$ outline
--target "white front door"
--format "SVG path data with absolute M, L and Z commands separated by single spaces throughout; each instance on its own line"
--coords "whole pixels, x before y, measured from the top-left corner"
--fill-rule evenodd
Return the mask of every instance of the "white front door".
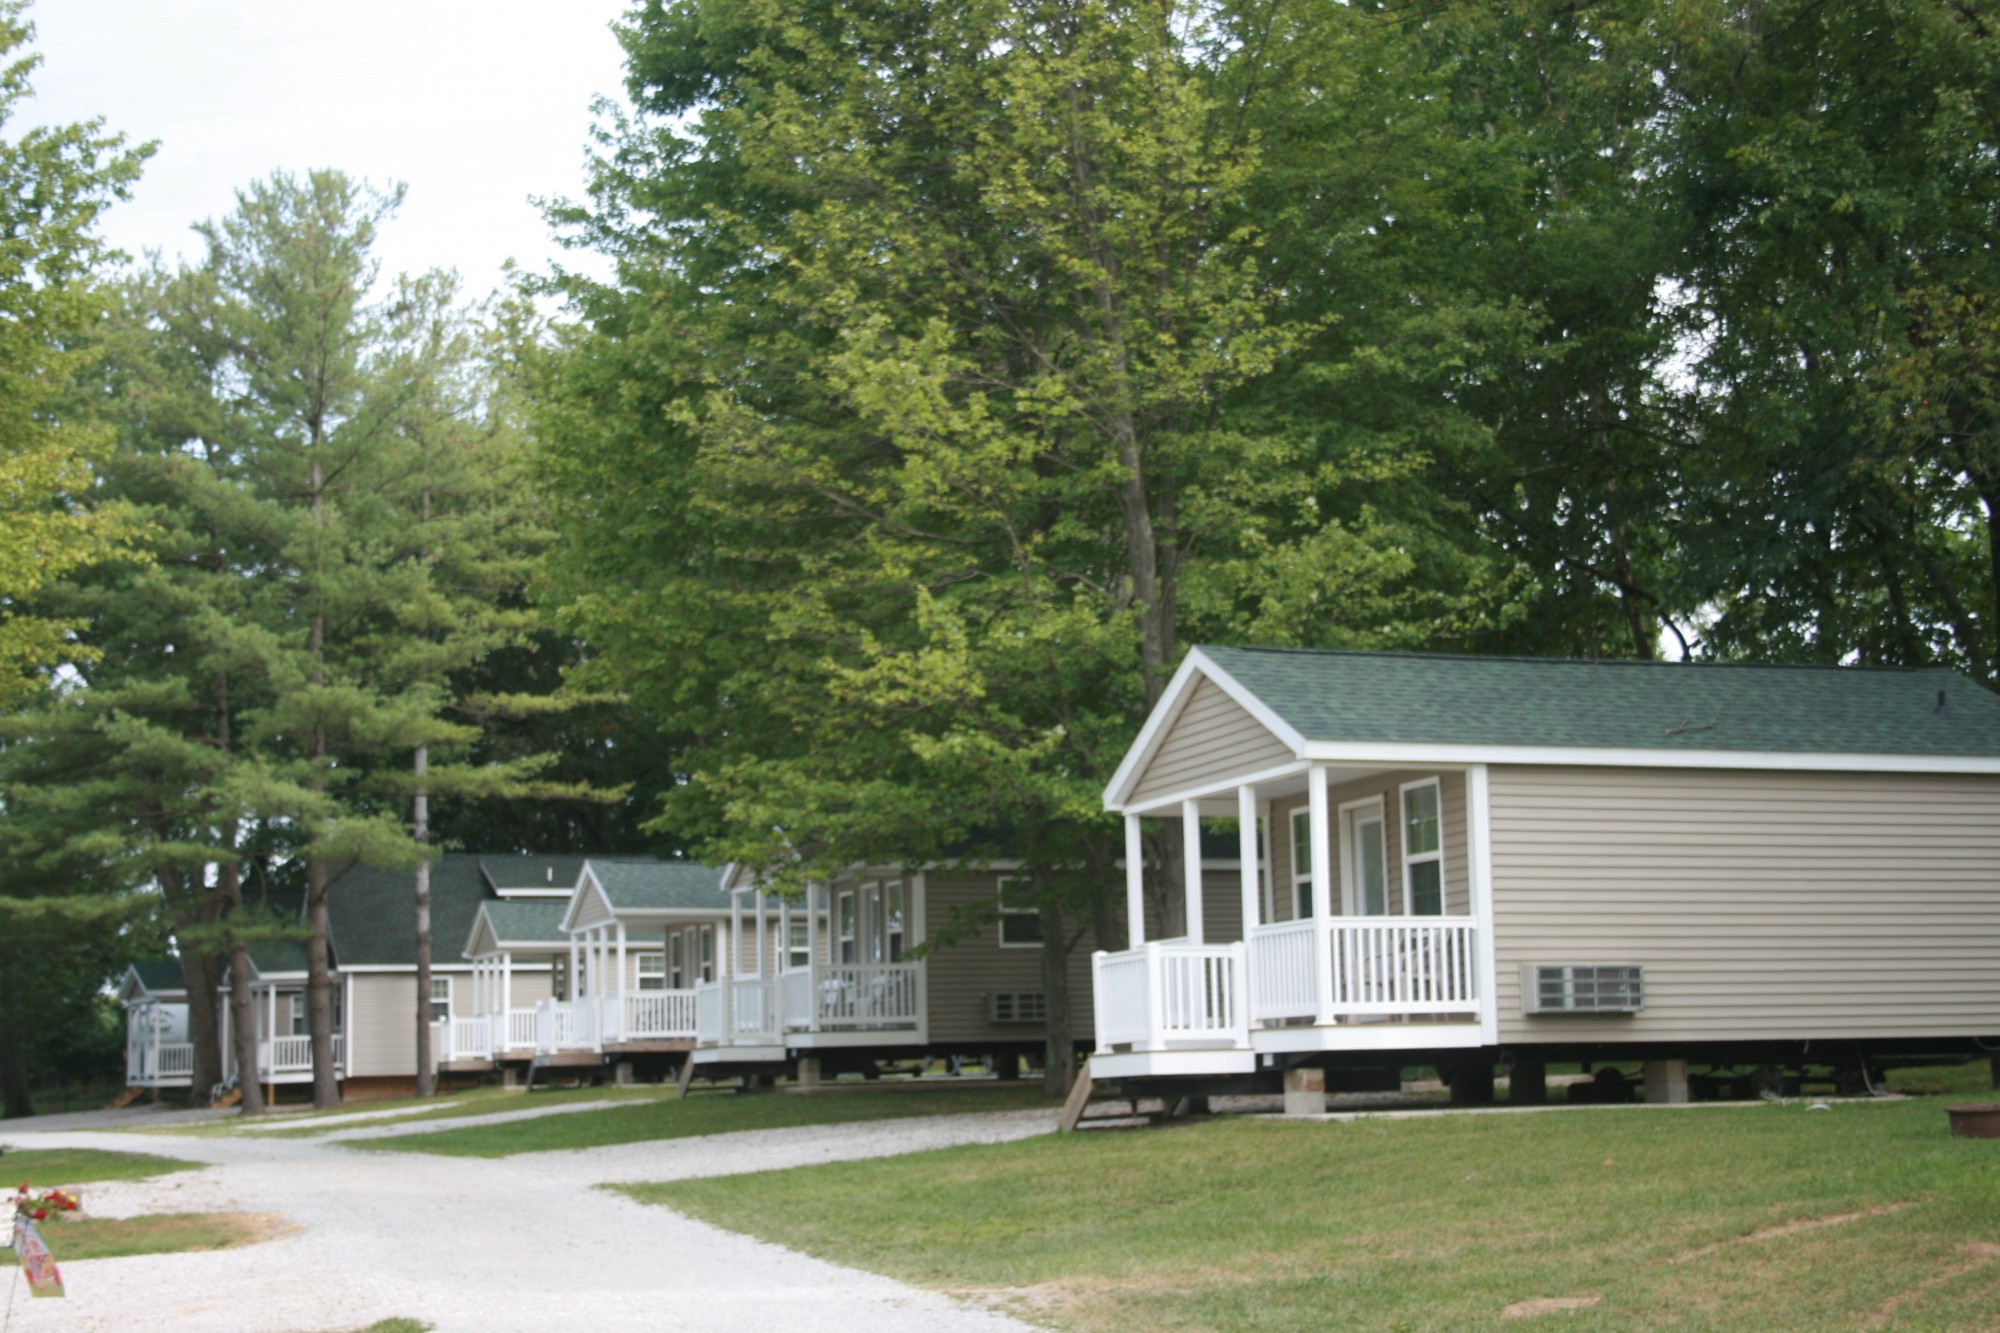
M 1347 808 L 1347 836 L 1344 840 L 1348 853 L 1345 881 L 1348 890 L 1346 908 L 1350 914 L 1363 916 L 1386 915 L 1389 910 L 1387 893 L 1385 821 L 1381 804 L 1378 802 Z

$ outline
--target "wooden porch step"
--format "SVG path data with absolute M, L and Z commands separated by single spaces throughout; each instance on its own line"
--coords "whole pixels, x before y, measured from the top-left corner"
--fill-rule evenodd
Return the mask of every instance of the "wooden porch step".
M 1074 1132 L 1082 1128 L 1116 1123 L 1125 1124 L 1142 1119 L 1156 1125 L 1164 1123 L 1189 1107 L 1189 1098 L 1123 1098 L 1091 1104 L 1094 1084 L 1086 1058 L 1059 1117 L 1058 1132 Z M 1153 1101 L 1157 1109 L 1142 1109 L 1141 1101 Z
M 126 1108 L 138 1100 L 146 1093 L 146 1088 L 134 1086 L 126 1088 L 116 1097 L 104 1106 L 103 1110 L 118 1110 Z

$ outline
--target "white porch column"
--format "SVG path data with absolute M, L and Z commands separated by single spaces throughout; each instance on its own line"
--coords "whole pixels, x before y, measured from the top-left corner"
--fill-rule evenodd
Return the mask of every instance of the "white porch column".
M 1272 814 L 1272 802 L 1265 798 L 1258 803 L 1258 814 L 1264 837 L 1264 855 L 1262 887 L 1262 918 L 1267 923 L 1276 921 L 1275 843 L 1277 831 Z
M 267 1041 L 271 1044 L 260 1048 L 260 1066 L 268 1067 L 274 1064 L 275 1042 L 278 1035 L 276 1027 L 276 985 L 272 984 L 267 989 Z M 261 1051 L 268 1051 L 272 1054 L 268 1056 L 262 1055 Z
M 808 927 L 807 1031 L 818 1032 L 820 1024 L 819 962 L 820 958 L 820 916 L 816 905 L 820 897 L 825 896 L 830 909 L 831 903 L 831 887 L 809 885 L 806 892 Z
M 734 968 L 732 955 L 738 938 L 737 925 L 740 915 L 737 895 L 731 894 L 731 918 L 726 927 L 719 923 L 717 929 L 719 936 L 726 930 L 727 940 L 718 939 L 716 953 L 717 978 L 720 991 L 721 1010 L 723 1025 L 723 1042 L 732 1044 L 736 1038 L 733 985 Z
M 764 891 L 759 887 L 754 896 L 754 908 L 756 915 L 755 949 L 756 953 L 756 966 L 753 973 L 761 980 L 765 975 L 765 969 L 768 952 L 768 924 L 766 918 L 766 903 Z
M 1198 946 L 1205 942 L 1201 833 L 1199 804 L 1193 800 L 1183 800 L 1182 805 L 1186 938 L 1190 944 Z
M 732 892 L 731 897 L 730 939 L 732 950 L 740 948 L 741 930 L 741 916 L 742 894 Z M 732 976 L 740 967 L 740 957 L 732 957 L 731 970 Z
M 1332 901 L 1331 844 L 1327 771 L 1322 765 L 1312 765 L 1308 772 L 1310 840 L 1312 851 L 1312 893 L 1315 922 L 1313 954 L 1317 1003 L 1316 1021 L 1321 1025 L 1331 1025 L 1333 1020 L 1333 974 L 1330 925 L 1333 912 Z
M 789 965 L 790 943 L 790 895 L 784 895 L 779 898 L 779 937 L 776 972 L 782 975 Z
M 621 921 L 616 926 L 616 969 L 614 974 L 616 983 L 610 990 L 615 994 L 623 994 L 628 987 L 627 958 L 627 932 L 625 924 Z
M 1258 805 L 1254 788 L 1242 785 L 1238 789 L 1239 855 L 1240 869 L 1239 882 L 1241 903 L 1243 939 L 1248 942 L 1252 930 L 1259 922 L 1260 877 L 1258 827 Z
M 1125 824 L 1126 905 L 1128 917 L 1128 948 L 1136 950 L 1145 944 L 1144 913 L 1143 847 L 1139 815 L 1126 814 Z
M 511 953 L 503 951 L 500 957 L 500 997 L 499 1010 L 505 1016 L 511 1008 Z
M 567 999 L 574 1001 L 578 996 L 578 975 L 580 963 L 579 941 L 576 933 L 571 933 L 569 943 L 569 966 L 566 979 Z

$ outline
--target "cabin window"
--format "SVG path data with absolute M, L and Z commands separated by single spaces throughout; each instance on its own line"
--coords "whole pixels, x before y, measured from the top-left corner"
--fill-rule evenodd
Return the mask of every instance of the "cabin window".
M 1440 788 L 1435 780 L 1403 788 L 1404 871 L 1406 886 L 1406 910 L 1412 915 L 1440 915 L 1444 914 L 1443 865 Z
M 642 952 L 636 956 L 636 972 L 638 989 L 642 991 L 666 989 L 666 975 L 665 954 L 657 952 Z
M 674 932 L 668 936 L 668 974 L 672 989 L 683 989 L 685 985 L 685 975 L 684 938 L 682 933 Z
M 1295 920 L 1313 916 L 1312 874 L 1312 848 L 1310 808 L 1306 807 L 1294 811 L 1290 818 L 1292 846 L 1292 878 Z
M 706 984 L 715 981 L 714 965 L 715 950 L 714 927 L 705 925 L 699 931 L 699 954 L 700 980 Z
M 837 899 L 837 923 L 838 961 L 842 964 L 852 965 L 857 961 L 856 950 L 856 906 L 853 892 L 842 892 Z
M 809 925 L 805 920 L 790 920 L 786 965 L 789 969 L 800 969 L 809 967 L 811 960 Z
M 862 924 L 860 929 L 865 962 L 875 964 L 883 961 L 885 939 L 882 924 L 882 889 L 876 886 L 870 886 L 861 891 Z
M 891 963 L 901 961 L 905 946 L 904 886 L 899 882 L 887 886 L 884 891 L 887 938 L 887 958 Z
M 305 992 L 291 992 L 284 996 L 289 1016 L 289 1035 L 296 1036 L 309 1035 L 309 1021 Z
M 1040 948 L 1043 939 L 1042 922 L 1038 908 L 1028 899 L 1029 883 L 1026 879 L 1001 879 L 999 886 L 999 943 L 1002 948 Z
M 429 1004 L 430 1022 L 441 1023 L 450 1021 L 452 1009 L 452 977 L 431 977 Z

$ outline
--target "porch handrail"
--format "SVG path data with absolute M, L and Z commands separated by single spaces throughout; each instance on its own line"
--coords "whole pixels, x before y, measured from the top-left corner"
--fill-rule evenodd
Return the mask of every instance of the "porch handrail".
M 785 969 L 779 977 L 781 1014 L 781 1022 L 786 1029 L 797 1031 L 810 1029 L 812 1016 L 813 971 L 811 967 Z
M 1264 1022 L 1304 1019 L 1453 1014 L 1478 1010 L 1478 920 L 1468 916 L 1383 916 L 1310 919 L 1254 927 L 1250 934 L 1255 1019 Z M 1322 1006 L 1316 964 L 1320 949 L 1330 954 L 1332 990 Z
M 914 1025 L 918 1020 L 919 977 L 923 964 L 915 962 L 822 965 L 817 969 L 816 996 L 821 1029 L 862 1028 Z
M 508 1009 L 504 1015 L 507 1038 L 505 1045 L 509 1049 L 532 1048 L 535 1044 L 536 1009 Z
M 622 1030 L 625 1039 L 692 1037 L 696 1027 L 694 990 L 672 990 L 625 992 L 622 997 Z
M 1099 1050 L 1108 1054 L 1114 1046 L 1156 1051 L 1222 1046 L 1247 1047 L 1249 1039 L 1245 946 L 1239 942 L 1215 945 L 1152 941 L 1135 950 L 1093 954 L 1094 1003 Z
M 696 1039 L 699 1044 L 719 1044 L 724 1040 L 723 1023 L 723 995 L 721 985 L 714 981 L 703 981 L 694 986 Z
M 756 1041 L 773 1041 L 778 1033 L 777 986 L 775 977 L 735 977 L 731 980 L 734 1035 L 737 1040 Z

